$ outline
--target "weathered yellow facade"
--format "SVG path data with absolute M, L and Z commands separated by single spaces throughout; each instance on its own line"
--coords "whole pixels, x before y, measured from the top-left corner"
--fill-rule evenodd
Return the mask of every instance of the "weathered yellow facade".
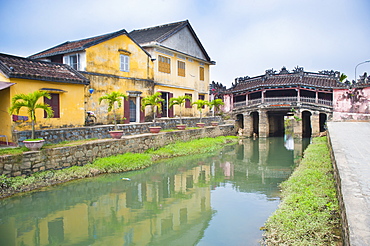
M 182 21 L 138 30 L 130 31 L 130 36 L 135 40 L 155 59 L 154 64 L 154 74 L 155 86 L 154 91 L 158 91 L 162 92 L 162 98 L 165 99 L 162 115 L 164 117 L 178 116 L 180 109 L 176 105 L 172 111 L 169 107 L 170 98 L 188 95 L 192 97 L 192 102 L 200 99 L 208 101 L 209 97 L 210 71 L 210 66 L 216 63 L 211 60 L 188 21 Z M 185 116 L 200 116 L 194 105 L 193 107 L 184 107 L 181 113 Z M 207 106 L 202 113 L 207 113 L 209 110 Z
M 10 86 L 0 90 L 0 135 L 6 135 L 9 141 L 12 142 L 12 131 L 22 131 L 31 129 L 31 120 L 26 108 L 21 108 L 19 114 L 13 116 L 8 114 L 8 110 L 11 105 L 11 101 L 14 96 L 18 94 L 28 94 L 35 91 L 40 90 L 46 91 L 59 98 L 58 103 L 59 115 L 55 114 L 53 118 L 48 118 L 44 117 L 44 110 L 40 109 L 36 109 L 36 129 L 70 127 L 84 126 L 84 93 L 87 80 L 80 75 L 86 82 L 67 80 L 57 79 L 53 81 L 53 78 L 45 78 L 39 74 L 53 73 L 55 74 L 59 72 L 66 73 L 71 71 L 64 65 L 52 65 L 48 67 L 46 62 L 33 62 L 27 59 L 0 54 L 0 58 L 5 66 L 10 66 L 12 72 L 7 75 L 4 71 L 7 68 L 3 68 L 0 72 L 0 81 L 3 83 L 14 83 Z M 39 99 L 39 103 L 44 103 L 43 99 Z M 3 137 L 0 141 L 5 142 Z M 39 77 L 33 79 L 31 77 Z M 23 117 L 24 116 L 28 117 L 28 119 Z
M 122 35 L 85 49 L 86 61 L 86 67 L 83 73 L 90 81 L 90 86 L 85 90 L 86 102 L 86 110 L 90 110 L 95 112 L 99 122 L 106 123 L 110 123 L 110 118 L 107 117 L 107 105 L 103 102 L 99 106 L 98 99 L 102 96 L 113 91 L 119 91 L 129 96 L 129 100 L 136 104 L 136 97 L 143 97 L 153 93 L 154 84 L 153 81 L 153 62 L 148 54 L 130 38 L 126 35 Z M 120 71 L 120 55 L 124 54 L 129 57 L 129 71 Z M 125 110 L 123 106 L 116 112 L 122 120 Z M 94 89 L 94 93 L 89 93 L 87 89 Z M 134 121 L 139 122 L 139 115 L 137 115 Z M 124 122 L 129 123 L 129 118 Z
M 117 114 L 119 123 L 142 122 L 144 118 L 140 110 L 140 99 L 145 96 L 153 93 L 154 87 L 154 65 L 150 54 L 143 50 L 142 47 L 132 40 L 124 29 L 113 33 L 76 41 L 64 43 L 53 48 L 39 53 L 32 56 L 32 58 L 52 61 L 67 64 L 77 70 L 90 80 L 90 84 L 85 90 L 85 110 L 95 112 L 97 119 L 97 123 L 107 124 L 112 122 L 112 112 L 108 113 L 108 104 L 104 101 L 99 105 L 99 98 L 107 93 L 117 91 L 126 94 L 129 98 L 123 101 L 123 107 L 117 110 Z

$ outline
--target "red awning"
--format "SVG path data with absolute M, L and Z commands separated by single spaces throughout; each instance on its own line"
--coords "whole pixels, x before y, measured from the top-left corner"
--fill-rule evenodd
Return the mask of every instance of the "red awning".
M 15 84 L 16 83 L 4 82 L 0 82 L 0 90 L 6 89 L 7 88 Z

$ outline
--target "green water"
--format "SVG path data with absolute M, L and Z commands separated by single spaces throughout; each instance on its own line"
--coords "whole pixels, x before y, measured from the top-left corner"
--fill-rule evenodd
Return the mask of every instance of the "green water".
M 0 200 L 0 246 L 20 245 L 162 245 L 259 245 L 262 233 L 259 229 L 278 206 L 280 200 L 278 184 L 288 178 L 305 145 L 301 142 L 288 143 L 282 138 L 267 138 L 265 139 L 246 139 L 233 146 L 227 146 L 220 152 L 207 155 L 182 157 L 161 162 L 146 170 L 110 175 L 106 175 L 72 182 L 62 185 L 46 188 L 40 191 Z M 127 177 L 131 180 L 122 180 Z

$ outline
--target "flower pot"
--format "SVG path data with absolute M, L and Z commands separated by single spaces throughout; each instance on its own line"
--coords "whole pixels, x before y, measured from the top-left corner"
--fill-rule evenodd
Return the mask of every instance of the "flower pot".
M 153 127 L 149 127 L 150 132 L 153 133 L 159 133 L 161 129 L 161 126 L 155 126 Z
M 187 125 L 176 125 L 176 128 L 179 130 L 185 130 L 186 126 Z
M 32 141 L 27 140 L 23 141 L 23 142 L 25 146 L 26 147 L 32 151 L 37 151 L 41 149 L 41 148 L 44 144 L 45 140 L 41 139 L 39 140 L 30 140 Z
M 196 126 L 200 128 L 204 128 L 205 124 L 206 123 L 196 123 Z
M 122 137 L 123 133 L 123 132 L 122 130 L 118 130 L 116 131 L 109 131 L 110 134 L 112 138 L 119 139 Z
M 211 126 L 218 126 L 219 122 L 211 122 Z

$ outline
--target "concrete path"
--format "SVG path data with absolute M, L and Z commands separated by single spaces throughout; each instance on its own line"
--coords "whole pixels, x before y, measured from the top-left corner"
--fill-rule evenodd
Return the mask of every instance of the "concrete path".
M 370 245 L 370 122 L 328 122 L 328 127 L 330 138 L 339 175 L 343 199 L 348 225 L 349 244 L 353 246 L 361 246 Z

